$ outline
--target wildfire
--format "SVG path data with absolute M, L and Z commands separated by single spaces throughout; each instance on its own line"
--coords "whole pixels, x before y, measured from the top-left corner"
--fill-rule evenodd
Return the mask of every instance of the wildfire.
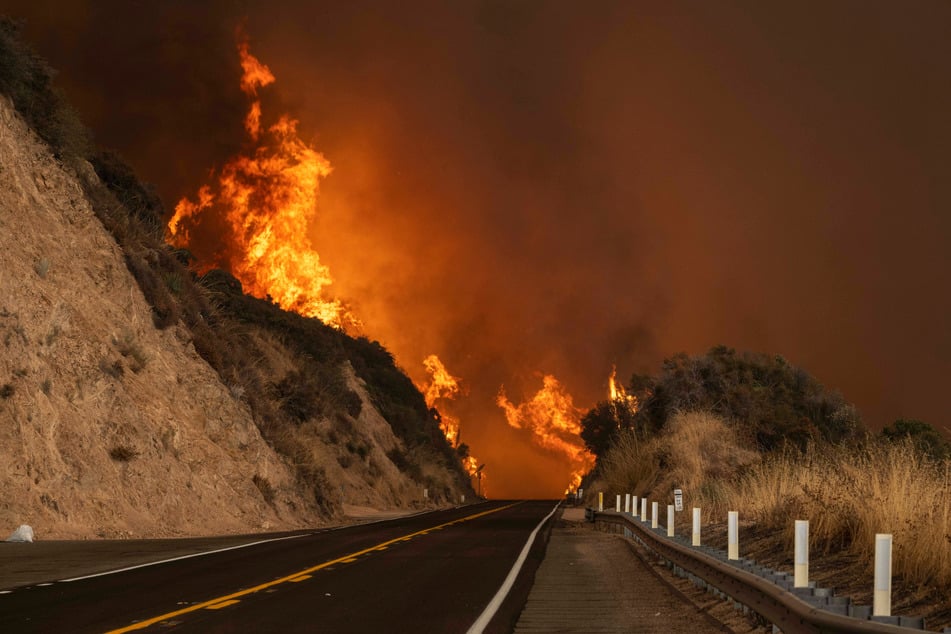
M 636 411 L 638 403 L 635 395 L 628 394 L 622 384 L 618 383 L 616 377 L 617 373 L 616 366 L 612 366 L 612 370 L 609 379 L 609 398 L 614 404 L 622 403 L 634 411 Z
M 258 297 L 269 297 L 283 308 L 339 327 L 358 323 L 339 300 L 326 297 L 325 289 L 333 282 L 327 266 L 321 262 L 308 237 L 308 228 L 317 216 L 320 181 L 332 172 L 331 164 L 324 156 L 297 135 L 297 121 L 285 115 L 265 129 L 258 91 L 276 81 L 269 68 L 250 53 L 248 41 L 243 38 L 237 46 L 243 73 L 239 84 L 250 102 L 244 125 L 250 142 L 247 150 L 229 160 L 220 168 L 214 181 L 201 187 L 193 200 L 186 197 L 179 201 L 167 226 L 168 241 L 179 247 L 194 247 L 193 234 L 206 222 L 211 226 L 223 225 L 224 229 L 215 233 L 220 242 L 212 255 L 198 262 L 201 273 L 213 268 L 225 268 L 241 281 L 245 291 Z
M 422 363 L 431 377 L 429 384 L 421 387 L 428 408 L 436 408 L 436 402 L 442 400 L 447 402 L 454 399 L 462 393 L 460 385 L 461 379 L 451 374 L 437 355 L 431 354 Z M 457 448 L 460 443 L 460 423 L 458 419 L 440 410 L 440 427 L 452 447 Z M 471 477 L 479 472 L 479 464 L 477 459 L 470 454 L 461 459 L 464 468 Z
M 436 402 L 441 399 L 448 401 L 453 399 L 460 393 L 459 378 L 450 374 L 436 354 L 427 357 L 423 362 L 424 366 L 431 376 L 430 384 L 421 388 L 428 408 L 436 408 Z M 459 420 L 441 411 L 440 427 L 452 447 L 457 447 L 459 442 Z
M 553 375 L 544 375 L 542 388 L 529 400 L 517 406 L 508 399 L 503 388 L 499 392 L 496 403 L 503 409 L 508 424 L 517 429 L 525 429 L 531 432 L 531 438 L 536 445 L 548 450 L 562 455 L 568 459 L 571 470 L 567 491 L 577 487 L 583 475 L 593 467 L 594 458 L 586 449 L 580 437 L 582 410 L 574 406 L 572 397 Z

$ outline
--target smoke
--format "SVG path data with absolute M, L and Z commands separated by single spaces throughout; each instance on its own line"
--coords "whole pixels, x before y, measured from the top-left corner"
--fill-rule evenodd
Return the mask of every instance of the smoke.
M 71 3 L 15 0 L 7 12 L 28 18 L 27 36 L 61 73 L 62 84 L 102 143 L 119 149 L 170 205 L 207 181 L 208 171 L 242 150 L 246 107 L 234 45 L 234 27 L 243 23 L 255 53 L 279 80 L 261 93 L 264 110 L 289 112 L 300 121 L 300 134 L 331 161 L 335 170 L 321 184 L 321 213 L 309 237 L 333 275 L 335 291 L 420 383 L 427 379 L 421 361 L 434 352 L 465 381 L 470 394 L 453 402 L 467 442 L 486 464 L 494 496 L 560 495 L 567 466 L 556 456 L 531 444 L 527 431 L 510 427 L 495 402 L 501 383 L 514 404 L 532 400 L 540 373 L 556 377 L 581 409 L 605 397 L 611 364 L 624 376 L 655 370 L 663 357 L 679 351 L 698 353 L 718 344 L 782 354 L 854 400 L 874 427 L 902 415 L 947 425 L 940 383 L 951 369 L 951 337 L 945 323 L 951 305 L 946 245 L 951 234 L 949 166 L 951 91 L 938 62 L 949 57 L 950 6 L 918 4 L 895 13 L 888 3 L 837 3 L 833 6 L 615 2 L 581 3 L 419 2 L 409 8 L 392 3 L 233 2 Z

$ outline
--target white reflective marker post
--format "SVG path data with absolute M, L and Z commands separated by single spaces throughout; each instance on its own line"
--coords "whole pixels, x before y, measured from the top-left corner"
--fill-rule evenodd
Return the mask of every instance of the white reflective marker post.
M 638 517 L 638 496 L 633 494 L 632 495 L 632 502 L 631 513 L 633 517 Z
M 693 507 L 692 528 L 692 545 L 696 547 L 701 545 L 700 537 L 701 525 L 701 509 L 697 507 Z
M 873 616 L 891 616 L 891 588 L 892 566 L 892 534 L 876 534 L 875 542 L 874 584 L 873 607 Z
M 599 512 L 603 512 L 603 492 L 599 492 L 598 495 L 598 510 Z
M 642 523 L 647 521 L 647 505 L 648 501 L 647 498 L 641 498 L 641 513 L 640 515 Z
M 616 507 L 615 511 L 619 513 L 621 509 L 621 498 L 620 494 L 616 494 Z
M 795 520 L 794 571 L 794 587 L 799 588 L 804 588 L 808 587 L 809 573 L 809 524 L 808 520 Z
M 624 513 L 626 513 L 630 512 L 630 507 L 631 497 L 630 493 L 626 493 L 625 496 L 625 500 Z
M 728 511 L 728 560 L 738 560 L 738 512 L 734 511 Z
M 667 505 L 667 536 L 672 538 L 675 534 L 675 505 Z
M 651 517 L 651 528 L 655 529 L 658 528 L 658 510 L 659 502 L 652 502 Z

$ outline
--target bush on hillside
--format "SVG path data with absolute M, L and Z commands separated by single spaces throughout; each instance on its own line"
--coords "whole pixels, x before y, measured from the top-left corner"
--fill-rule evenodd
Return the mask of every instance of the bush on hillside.
M 815 378 L 778 355 L 742 352 L 723 346 L 718 346 L 701 356 L 676 355 L 664 361 L 660 373 L 649 381 L 635 376 L 630 391 L 638 396 L 638 409 L 631 418 L 617 420 L 617 429 L 633 429 L 642 434 L 651 435 L 661 430 L 669 419 L 680 411 L 709 411 L 733 424 L 738 434 L 751 444 L 765 451 L 774 451 L 790 444 L 803 451 L 811 442 L 837 442 L 856 437 L 862 428 L 858 411 L 837 392 L 826 388 Z M 611 435 L 600 430 L 597 425 L 605 426 L 604 416 L 590 414 L 584 418 L 582 436 L 598 456 L 611 444 L 600 439 Z
M 951 444 L 932 425 L 917 419 L 903 419 L 898 419 L 891 425 L 884 428 L 881 433 L 883 438 L 888 441 L 895 442 L 910 441 L 918 451 L 934 460 L 938 461 L 951 458 Z
M 53 83 L 55 73 L 47 63 L 20 40 L 20 25 L 6 17 L 0 15 L 0 93 L 6 94 L 33 130 L 49 144 L 57 158 L 64 159 L 87 158 L 93 146 L 91 134 Z

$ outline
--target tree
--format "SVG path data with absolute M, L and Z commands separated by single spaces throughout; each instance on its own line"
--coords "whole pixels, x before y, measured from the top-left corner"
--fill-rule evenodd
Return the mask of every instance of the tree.
M 923 453 L 936 460 L 941 460 L 951 457 L 951 444 L 931 425 L 918 419 L 907 419 L 901 418 L 895 420 L 893 424 L 884 428 L 882 432 L 882 437 L 892 442 L 910 439 L 916 448 Z
M 649 383 L 652 387 L 641 397 L 634 423 L 642 430 L 659 431 L 668 419 L 678 412 L 703 410 L 712 412 L 733 423 L 741 435 L 768 451 L 791 445 L 804 450 L 810 443 L 818 441 L 838 442 L 856 435 L 861 425 L 857 410 L 836 391 L 827 389 L 816 379 L 781 356 L 737 351 L 725 346 L 715 346 L 704 355 L 692 356 L 680 353 L 663 361 L 660 374 Z M 641 385 L 649 384 L 642 378 L 637 378 Z

